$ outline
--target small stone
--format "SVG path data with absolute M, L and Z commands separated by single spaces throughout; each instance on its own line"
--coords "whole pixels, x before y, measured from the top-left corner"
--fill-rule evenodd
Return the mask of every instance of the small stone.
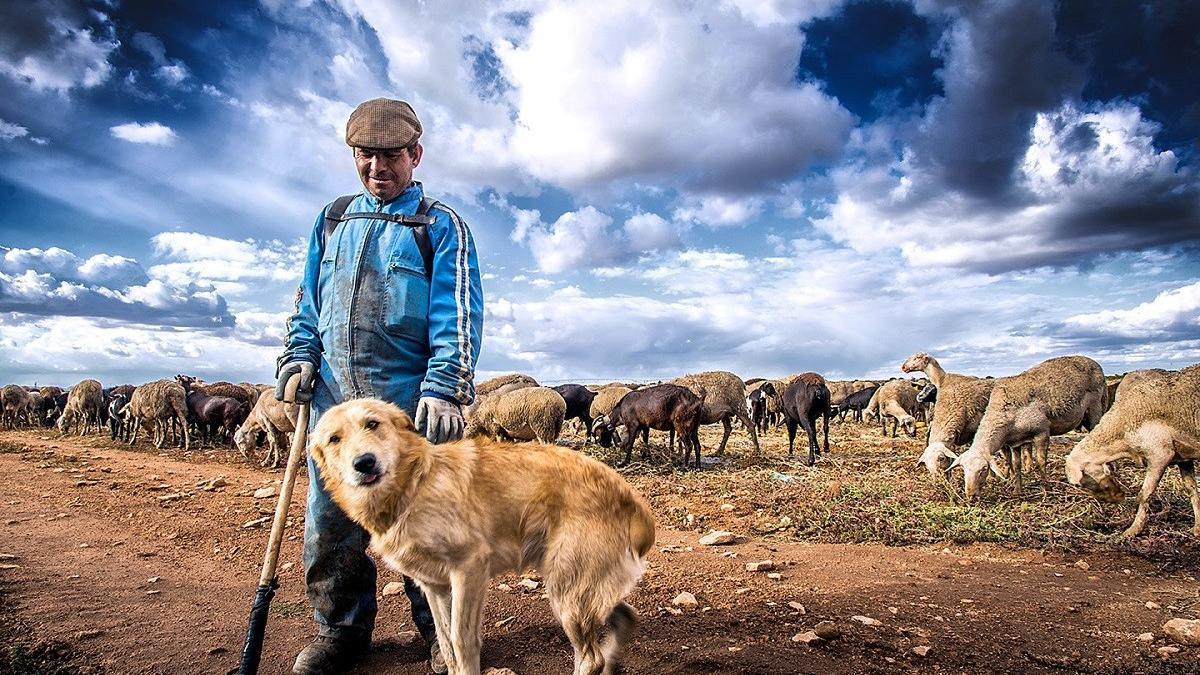
M 1179 618 L 1175 618 L 1170 620 L 1163 624 L 1162 629 L 1166 635 L 1178 644 L 1192 646 L 1200 645 L 1200 620 L 1191 620 Z
M 1078 569 L 1086 571 L 1090 569 L 1090 564 L 1085 561 L 1081 559 L 1074 562 L 1074 567 L 1078 568 Z
M 742 587 L 735 589 L 734 593 L 738 595 L 744 594 L 751 591 L 751 589 L 747 587 Z
M 506 626 L 515 621 L 516 616 L 510 616 L 495 622 L 494 627 L 499 628 Z
M 149 590 L 144 593 L 147 595 L 156 595 L 161 593 L 161 591 L 157 590 Z
M 782 574 L 775 572 L 771 572 L 766 575 L 768 579 L 778 581 L 782 579 Z
M 481 674 L 484 675 L 518 675 L 516 672 L 508 668 L 500 668 L 490 667 Z
M 532 591 L 538 589 L 540 585 L 538 581 L 531 579 L 522 579 L 522 581 L 518 583 L 519 587 L 525 590 Z
M 810 647 L 815 647 L 823 645 L 826 641 L 826 640 L 813 631 L 807 631 L 807 632 L 796 634 L 792 639 L 793 642 L 802 643 Z
M 382 591 L 382 597 L 388 597 L 403 594 L 404 590 L 404 586 L 402 582 L 388 582 L 384 587 Z
M 792 609 L 796 611 L 801 615 L 806 615 L 806 609 L 804 605 L 798 602 L 790 601 L 787 605 Z
M 841 636 L 840 631 L 832 621 L 820 621 L 813 629 L 816 635 L 826 640 L 835 640 Z
M 0 560 L 13 560 L 17 559 L 17 556 L 13 554 L 8 554 L 4 553 L 6 554 L 0 554 Z
M 89 639 L 97 637 L 103 634 L 104 631 L 97 629 L 91 629 L 80 631 L 77 635 L 77 639 Z
M 913 648 L 912 652 L 921 657 L 926 657 L 929 652 L 931 648 L 925 645 L 921 645 Z
M 868 626 L 878 626 L 882 625 L 882 622 L 876 619 L 862 615 L 856 615 L 851 617 L 851 620 L 861 623 Z
M 277 494 L 277 490 L 275 486 L 270 486 L 261 488 L 255 491 L 253 495 L 254 499 L 263 499 L 275 497 Z
M 0 570 L 10 570 L 21 569 L 21 566 L 16 564 L 0 564 Z
M 732 504 L 728 503 L 724 503 L 719 506 L 721 511 L 726 512 L 730 512 L 734 511 L 736 507 Z
M 680 593 L 672 600 L 672 604 L 678 607 L 695 607 L 699 604 L 696 598 L 692 593 L 684 591 Z
M 898 615 L 899 608 L 893 606 L 889 606 L 887 609 L 893 616 Z
M 750 572 L 766 572 L 774 569 L 774 563 L 770 560 L 762 560 L 764 561 L 751 562 L 746 564 L 746 570 Z
M 264 516 L 262 517 L 248 521 L 242 524 L 242 529 L 250 529 L 255 528 L 270 521 L 272 517 L 268 516 Z
M 508 583 L 502 583 L 497 586 L 497 590 L 506 592 L 510 592 L 514 589 Z
M 711 546 L 731 544 L 736 541 L 736 537 L 732 532 L 724 531 L 713 531 L 708 534 L 700 538 L 698 543 L 703 546 Z
M 154 576 L 149 578 L 148 578 L 147 582 L 150 583 L 156 583 L 161 580 L 159 576 Z
M 405 647 L 413 645 L 422 639 L 418 631 L 412 630 L 400 632 L 396 637 L 396 641 L 400 646 Z
M 1153 610 L 1161 610 L 1161 604 L 1151 601 L 1147 601 L 1144 605 L 1146 609 Z
M 1155 637 L 1153 633 L 1149 632 L 1145 632 L 1140 634 L 1137 639 L 1140 642 L 1147 644 L 1153 643 Z
M 295 563 L 290 561 L 283 564 L 280 569 L 285 572 L 293 568 Z
M 1158 654 L 1163 658 L 1166 659 L 1170 657 L 1173 654 L 1179 653 L 1180 649 L 1178 647 L 1167 645 L 1169 646 L 1164 646 L 1157 649 Z

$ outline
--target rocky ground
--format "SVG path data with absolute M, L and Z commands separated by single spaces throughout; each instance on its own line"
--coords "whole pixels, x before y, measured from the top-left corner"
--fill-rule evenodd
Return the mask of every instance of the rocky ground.
M 1052 479 L 1014 496 L 995 484 L 985 505 L 967 506 L 911 468 L 921 444 L 917 440 L 882 438 L 876 428 L 834 425 L 834 452 L 811 469 L 786 457 L 786 438 L 772 433 L 756 456 L 739 430 L 726 457 L 697 472 L 671 472 L 655 460 L 627 469 L 630 481 L 647 495 L 659 521 L 658 541 L 632 603 L 643 618 L 625 659 L 626 673 L 1077 672 L 1200 672 L 1200 647 L 1181 646 L 1161 628 L 1170 618 L 1195 619 L 1200 600 L 1189 519 L 1169 486 L 1152 530 L 1128 547 L 1105 543 L 1129 516 L 1130 506 L 1106 511 Z M 262 469 L 223 449 L 184 453 L 115 444 L 99 436 L 63 438 L 40 430 L 0 432 L 0 645 L 0 672 L 224 673 L 235 667 L 281 473 Z M 526 674 L 569 672 L 572 653 L 532 576 L 496 578 L 487 606 L 483 664 Z M 281 561 L 281 589 L 272 606 L 262 672 L 282 674 L 312 633 L 299 562 L 305 491 L 298 489 Z M 398 575 L 380 570 L 381 599 L 374 653 L 359 672 L 424 673 L 422 648 L 414 642 L 405 597 L 383 591 Z M 700 539 L 715 529 L 733 533 L 733 543 L 707 546 Z M 705 429 L 703 444 L 709 452 L 720 437 Z

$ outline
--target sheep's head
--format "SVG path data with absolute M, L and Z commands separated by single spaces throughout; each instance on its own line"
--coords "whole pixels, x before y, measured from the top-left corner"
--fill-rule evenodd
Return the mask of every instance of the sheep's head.
M 592 427 L 592 433 L 601 447 L 608 448 L 613 447 L 615 434 L 615 426 L 607 415 L 601 415 L 593 420 Z
M 982 452 L 971 449 L 958 456 L 950 465 L 950 471 L 959 466 L 964 471 L 964 490 L 967 501 L 971 501 L 985 486 L 990 467 L 995 472 L 999 473 L 994 461 L 984 457 Z
M 911 437 L 916 437 L 916 422 L 914 417 L 910 416 L 907 416 L 901 419 L 901 424 L 907 434 Z
M 936 395 L 937 389 L 932 383 L 927 383 L 918 393 L 916 399 L 918 403 L 925 403 L 932 397 Z
M 958 457 L 946 444 L 938 441 L 933 441 L 927 447 L 919 459 L 917 465 L 924 465 L 932 476 L 936 478 L 942 478 L 948 473 L 952 464 Z
M 1078 452 L 1078 447 L 1066 456 L 1066 474 L 1069 483 L 1087 490 L 1099 501 L 1110 503 L 1120 503 L 1124 497 L 1124 489 L 1112 474 L 1111 463 L 1095 461 L 1087 457 L 1086 453 Z
M 927 367 L 930 361 L 930 356 L 925 352 L 917 352 L 904 361 L 901 367 L 902 371 L 908 373 L 922 371 Z

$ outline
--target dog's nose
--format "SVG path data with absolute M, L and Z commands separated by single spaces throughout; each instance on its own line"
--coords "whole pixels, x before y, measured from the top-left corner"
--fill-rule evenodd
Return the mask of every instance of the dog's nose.
M 365 453 L 355 458 L 352 465 L 355 470 L 361 473 L 366 474 L 376 473 L 377 463 L 375 455 L 371 453 Z

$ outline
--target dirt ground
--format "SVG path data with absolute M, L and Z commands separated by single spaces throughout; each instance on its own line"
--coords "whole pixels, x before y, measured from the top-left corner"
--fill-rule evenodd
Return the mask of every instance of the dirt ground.
M 1060 540 L 1058 520 L 1008 532 L 987 518 L 1017 516 L 1059 488 L 1047 486 L 1015 500 L 999 499 L 984 510 L 958 510 L 910 468 L 922 445 L 917 440 L 880 438 L 877 429 L 835 425 L 834 454 L 811 469 L 786 458 L 786 439 L 774 434 L 763 443 L 768 461 L 740 462 L 751 453 L 742 431 L 735 431 L 728 457 L 695 473 L 633 467 L 628 478 L 649 497 L 661 527 L 645 576 L 631 600 L 642 619 L 624 662 L 627 673 L 1090 672 L 1200 672 L 1200 647 L 1163 655 L 1162 622 L 1174 617 L 1195 618 L 1200 596 L 1191 557 L 1177 558 L 1190 523 L 1169 516 L 1159 525 L 1171 535 L 1147 535 L 1159 548 L 1115 547 L 1090 529 Z M 263 469 L 224 449 L 184 453 L 127 447 L 99 436 L 57 438 L 55 431 L 0 432 L 0 640 L 11 643 L 8 667 L 22 672 L 225 673 L 235 668 L 269 525 L 254 523 L 272 511 L 275 499 L 254 499 L 255 489 L 278 484 L 283 472 Z M 496 579 L 487 604 L 483 665 L 510 668 L 523 675 L 570 672 L 571 650 L 539 591 L 522 591 L 519 576 Z M 304 496 L 302 475 L 281 560 L 280 591 L 272 606 L 261 672 L 282 674 L 313 632 L 299 565 Z M 425 673 L 422 649 L 405 635 L 412 628 L 404 595 L 381 597 L 374 652 L 358 672 Z M 874 493 L 855 480 L 866 458 L 887 456 L 914 481 Z M 842 635 L 822 647 L 808 647 L 791 639 L 822 621 L 834 622 Z M 917 529 L 898 515 L 920 510 L 908 499 L 942 502 L 927 528 Z M 729 529 L 741 537 L 733 546 L 703 547 L 697 539 L 710 529 Z M 1083 501 L 1064 501 L 1071 517 L 1108 517 Z M 747 562 L 773 560 L 778 579 L 746 569 Z M 671 600 L 686 590 L 698 599 L 697 607 L 677 609 Z M 967 540 L 995 538 L 995 543 L 960 544 L 963 522 L 973 521 Z M 900 506 L 876 513 L 855 506 L 854 500 Z M 828 541 L 927 541 L 905 546 Z M 719 437 L 706 428 L 703 445 L 709 451 Z M 399 576 L 381 568 L 379 587 Z M 203 487 L 219 476 L 223 487 Z

